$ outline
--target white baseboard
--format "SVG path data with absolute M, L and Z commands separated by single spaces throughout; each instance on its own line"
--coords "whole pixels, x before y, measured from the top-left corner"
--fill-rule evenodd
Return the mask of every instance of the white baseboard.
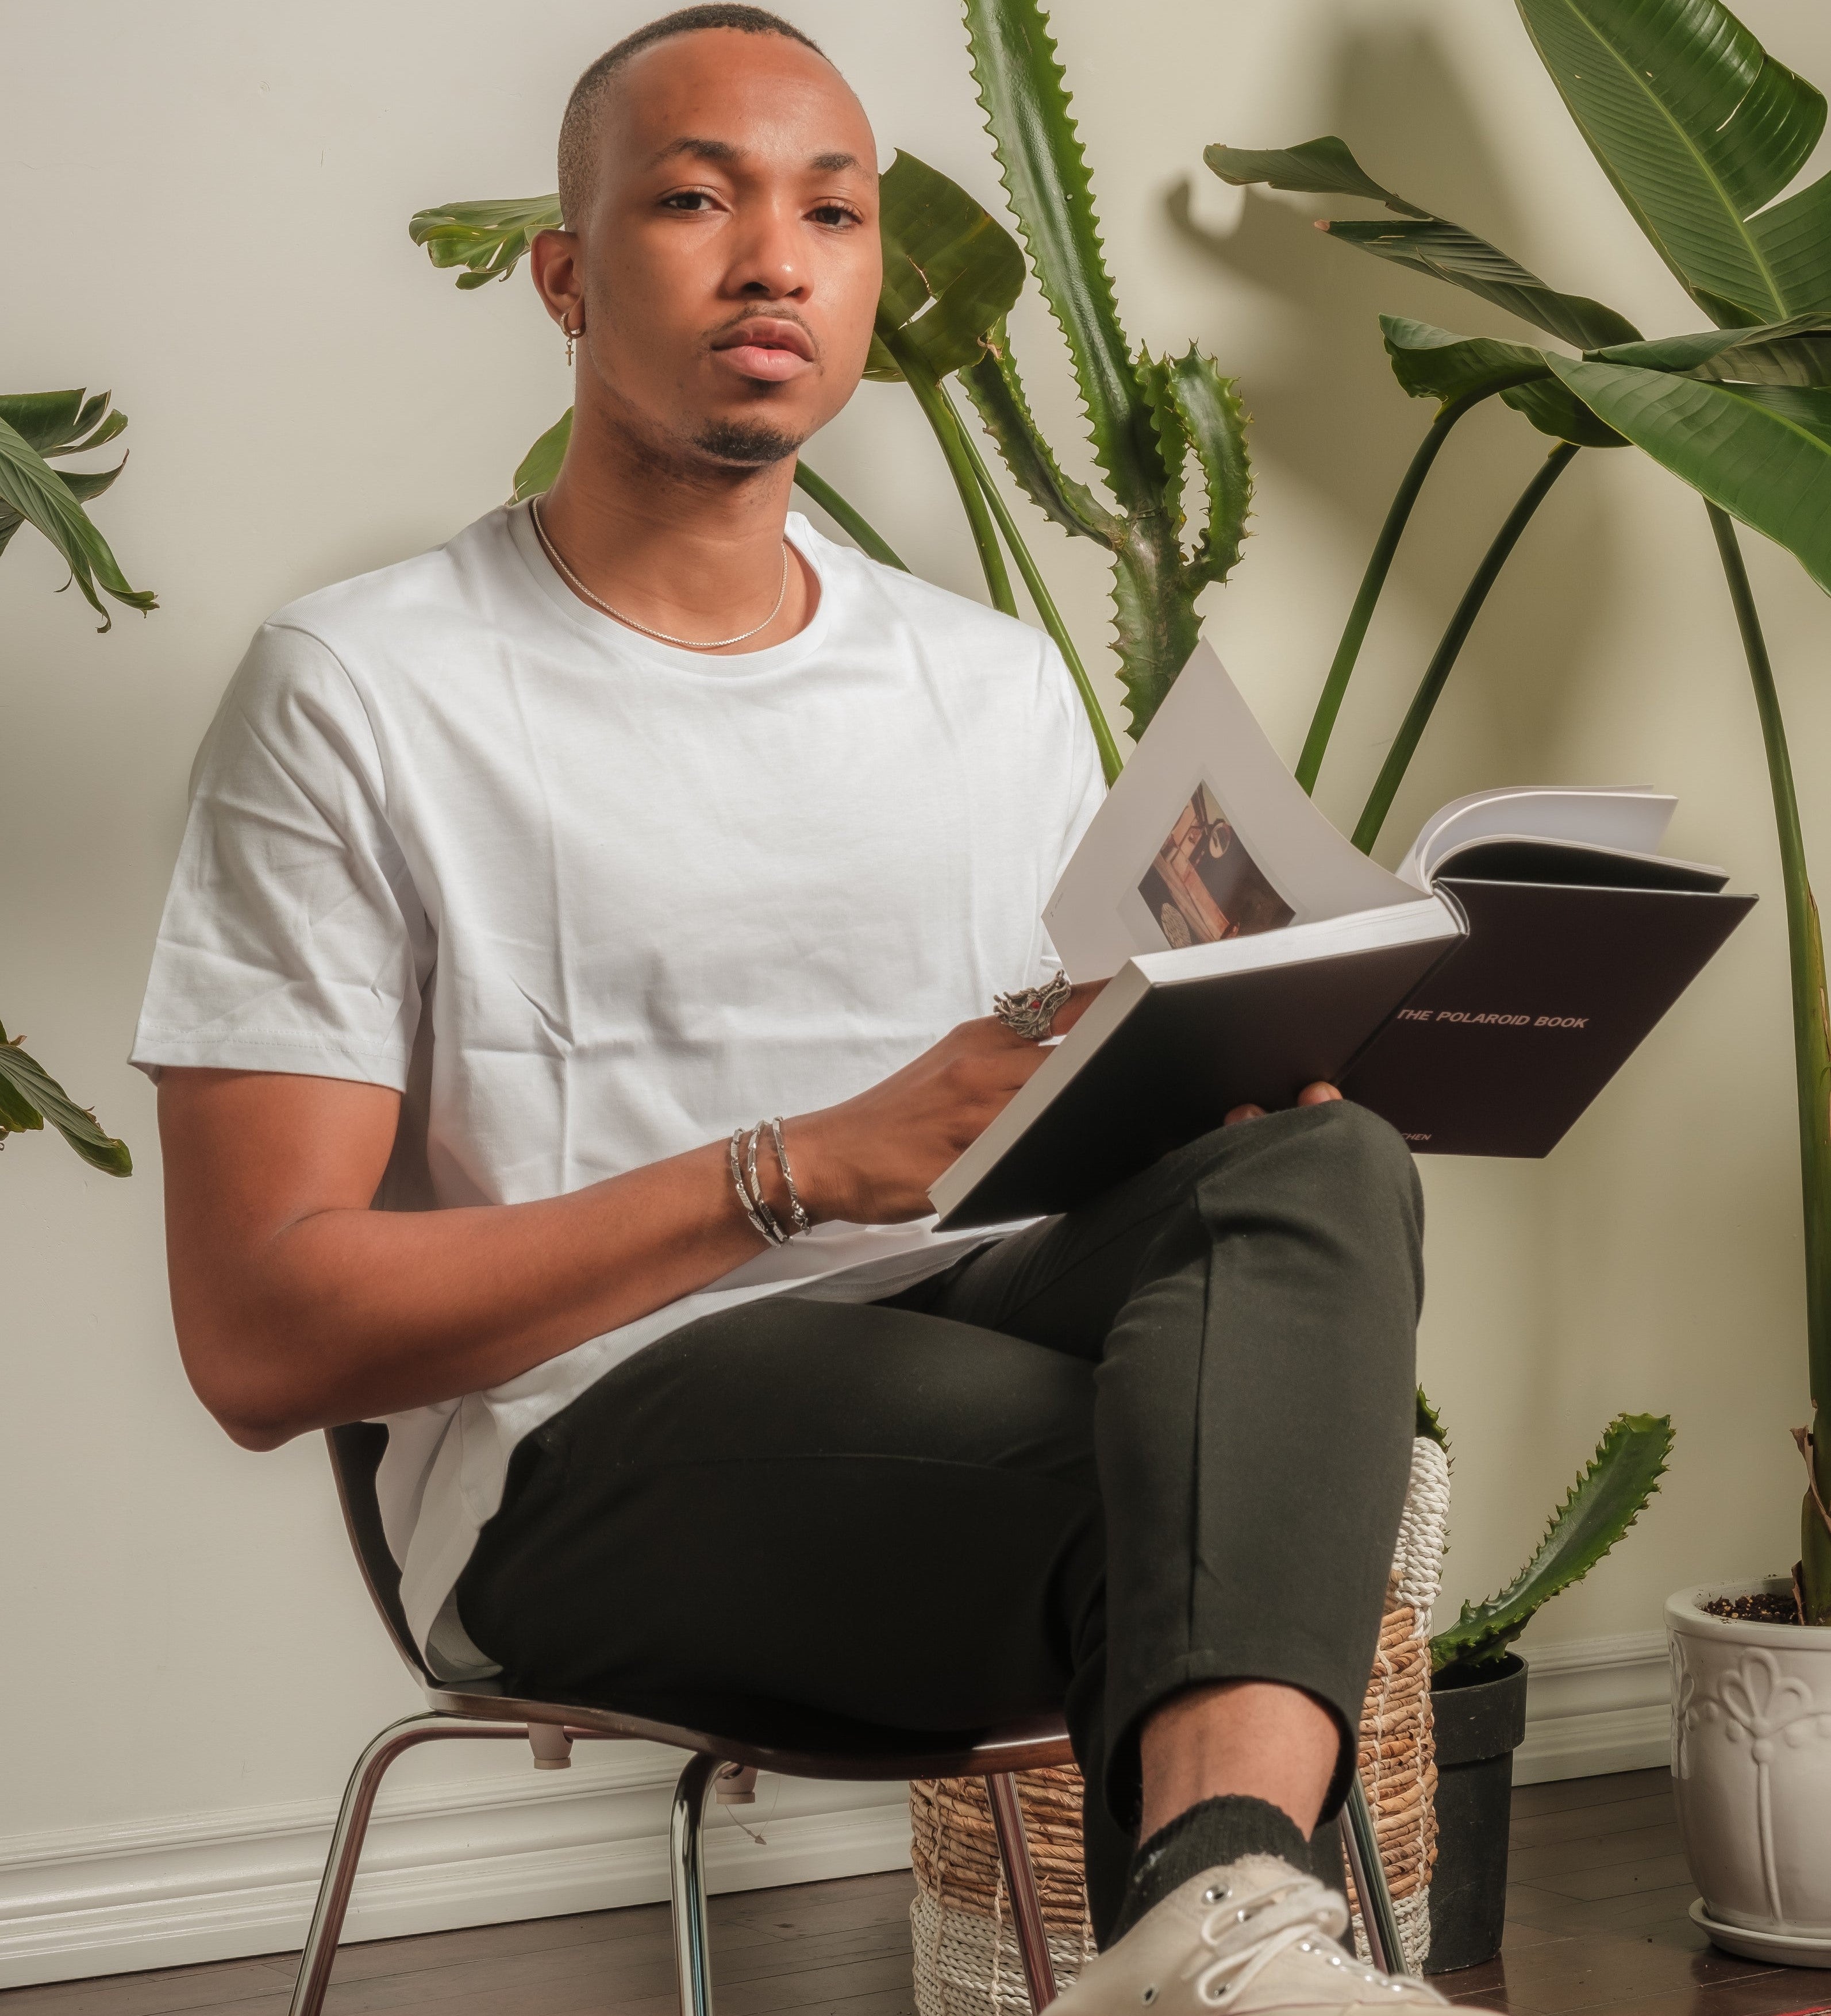
M 327 1848 L 336 1801 L 329 1798 L 173 1817 L 156 1823 L 0 1838 L 0 1988 L 295 1949 L 301 1944 Z M 655 1745 L 580 1745 L 569 1773 L 513 1774 L 382 1795 L 365 1848 L 344 1936 L 364 1940 L 657 1901 L 667 1894 L 664 1848 L 670 1791 L 680 1759 Z M 1528 1733 L 1516 1757 L 1515 1781 L 1523 1784 L 1660 1765 L 1667 1759 L 1668 1667 L 1664 1634 L 1654 1632 L 1529 1649 Z M 907 1867 L 909 1855 L 907 1805 L 901 1787 L 764 1780 L 756 1805 L 736 1810 L 761 1843 L 715 1808 L 706 1845 L 709 1882 L 718 1891 L 766 1887 Z
M 1667 1765 L 1670 1756 L 1670 1661 L 1663 1630 L 1522 1648 L 1528 1663 L 1527 1725 L 1524 1741 L 1514 1755 L 1514 1782 L 1528 1784 Z
M 328 1848 L 336 1801 L 327 1799 L 190 1816 L 142 1827 L 97 1827 L 0 1840 L 0 1988 L 297 1949 L 301 1945 Z M 655 1745 L 581 1745 L 572 1770 L 480 1779 L 390 1795 L 384 1787 L 364 1851 L 344 1936 L 363 1940 L 659 1901 L 668 1894 L 664 1849 L 671 1791 L 682 1759 Z M 910 1829 L 901 1784 L 815 1784 L 763 1777 L 755 1805 L 736 1809 L 751 1834 L 716 1805 L 710 1810 L 705 1850 L 709 1886 L 717 1891 L 760 1888 L 908 1867 Z

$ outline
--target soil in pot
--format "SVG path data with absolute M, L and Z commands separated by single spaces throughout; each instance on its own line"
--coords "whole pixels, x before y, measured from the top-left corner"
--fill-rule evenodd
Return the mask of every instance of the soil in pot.
M 1502 1661 L 1469 1673 L 1444 1672 L 1432 1683 L 1437 1784 L 1435 1803 L 1438 1834 L 1437 1859 L 1430 1889 L 1431 1943 L 1425 1971 L 1435 1975 L 1492 1960 L 1500 1949 L 1505 1914 L 1513 1756 L 1524 1734 L 1527 1669 L 1523 1660 L 1510 1654 Z

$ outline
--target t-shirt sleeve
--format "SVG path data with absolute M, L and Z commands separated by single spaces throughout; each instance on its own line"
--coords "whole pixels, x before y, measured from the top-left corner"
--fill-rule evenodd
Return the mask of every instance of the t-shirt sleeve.
M 354 1079 L 403 1089 L 435 940 L 389 822 L 381 761 L 368 715 L 344 668 L 326 644 L 301 629 L 272 623 L 259 632 L 226 694 L 200 758 L 185 834 L 160 925 L 131 1060 L 156 1078 L 164 1065 L 244 1069 Z

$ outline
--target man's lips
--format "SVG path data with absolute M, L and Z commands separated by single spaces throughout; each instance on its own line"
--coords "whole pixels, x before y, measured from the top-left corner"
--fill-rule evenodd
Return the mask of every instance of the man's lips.
M 813 368 L 815 351 L 810 334 L 797 322 L 754 316 L 723 333 L 713 342 L 714 353 L 746 377 L 768 382 L 783 382 Z

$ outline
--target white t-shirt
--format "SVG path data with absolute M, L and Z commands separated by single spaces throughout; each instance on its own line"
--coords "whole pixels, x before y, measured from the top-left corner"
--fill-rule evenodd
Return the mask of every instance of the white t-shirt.
M 831 1104 L 883 1078 L 1007 988 L 1038 981 L 1052 963 L 1039 913 L 1103 790 L 1092 738 L 1059 653 L 1036 631 L 822 538 L 797 515 L 788 531 L 821 583 L 814 619 L 788 643 L 738 657 L 710 657 L 645 639 L 580 601 L 546 562 L 523 506 L 495 510 L 435 552 L 301 599 L 262 627 L 232 684 L 200 756 L 189 823 L 161 925 L 131 1061 L 322 1075 L 387 1085 L 407 1095 L 383 1203 L 422 1208 L 545 1199 L 728 1136 L 736 1125 Z M 487 1671 L 449 1600 L 520 1438 L 642 1346 L 700 1316 L 783 1289 L 868 1300 L 922 1278 L 961 1249 L 926 1222 L 883 1228 L 828 1223 L 667 1306 L 484 1391 L 392 1416 L 379 1489 L 413 1634 L 446 1677 Z

